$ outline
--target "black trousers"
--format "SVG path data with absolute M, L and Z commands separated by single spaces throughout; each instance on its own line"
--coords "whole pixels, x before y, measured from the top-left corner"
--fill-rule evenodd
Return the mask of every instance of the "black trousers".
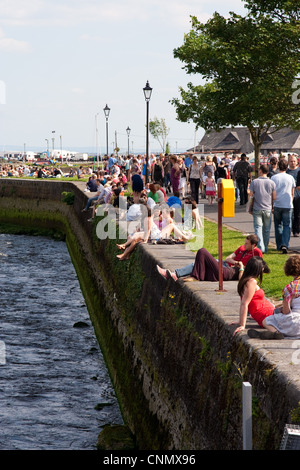
M 292 231 L 294 235 L 300 233 L 300 197 L 298 196 L 293 199 L 293 205 L 294 211 L 293 209 L 292 226 Z
M 199 201 L 199 196 L 200 178 L 190 178 L 189 180 L 191 191 L 191 196 L 196 202 L 197 204 Z
M 247 193 L 248 185 L 248 177 L 244 177 L 240 176 L 236 178 L 237 187 L 238 187 L 240 195 L 240 204 L 243 205 L 247 203 L 248 201 L 248 191 Z

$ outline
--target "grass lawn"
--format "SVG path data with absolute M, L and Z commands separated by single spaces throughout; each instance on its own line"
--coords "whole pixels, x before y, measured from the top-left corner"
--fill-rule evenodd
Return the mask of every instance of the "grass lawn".
M 289 255 L 283 255 L 276 250 L 269 247 L 269 252 L 263 256 L 270 269 L 270 273 L 264 275 L 262 286 L 267 297 L 277 300 L 281 299 L 282 295 L 282 290 L 284 287 L 293 278 L 286 277 L 284 273 L 284 265 Z M 244 244 L 245 236 L 241 233 L 237 231 L 229 229 L 223 226 L 222 232 L 223 236 L 222 245 L 223 243 L 223 260 L 240 246 Z M 218 224 L 210 221 L 204 220 L 204 242 L 203 247 L 207 249 L 215 258 L 218 258 Z

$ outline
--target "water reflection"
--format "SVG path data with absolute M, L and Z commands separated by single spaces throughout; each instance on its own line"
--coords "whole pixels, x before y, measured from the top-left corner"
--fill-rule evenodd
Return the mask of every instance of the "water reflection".
M 0 365 L 0 420 L 1 424 L 0 449 L 10 450 L 17 449 L 30 450 L 95 449 L 98 434 L 105 424 L 117 424 L 122 423 L 121 415 L 105 364 L 92 327 L 76 274 L 65 243 L 39 237 L 0 234 L 0 341 L 5 342 L 5 364 Z M 77 322 L 84 322 L 85 327 L 77 328 L 73 326 Z

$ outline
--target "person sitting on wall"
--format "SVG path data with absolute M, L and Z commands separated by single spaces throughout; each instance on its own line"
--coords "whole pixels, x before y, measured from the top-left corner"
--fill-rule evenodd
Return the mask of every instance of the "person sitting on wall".
M 195 262 L 188 265 L 182 268 L 178 268 L 173 272 L 167 269 L 164 269 L 157 265 L 157 269 L 160 275 L 166 279 L 170 277 L 175 281 L 182 277 L 190 276 L 193 280 L 206 281 L 210 281 L 214 282 L 219 281 L 219 262 L 204 248 L 202 248 L 197 251 Z M 254 233 L 246 237 L 244 244 L 227 257 L 223 263 L 223 281 L 238 280 L 241 276 L 248 261 L 254 256 L 263 257 L 261 250 L 257 248 L 258 238 Z
M 274 309 L 272 304 L 270 308 L 272 314 L 264 317 L 260 323 L 264 330 L 248 329 L 248 335 L 250 338 L 271 339 L 283 339 L 284 337 L 296 339 L 300 337 L 300 255 L 296 254 L 289 257 L 285 263 L 284 268 L 284 272 L 287 277 L 292 276 L 292 280 L 282 289 L 282 305 Z M 245 282 L 240 287 L 241 291 L 243 286 L 243 297 L 245 304 L 251 297 L 251 289 L 257 288 L 253 279 L 249 284 Z M 259 312 L 261 315 L 261 304 L 256 299 L 256 303 L 259 307 Z M 255 290 L 255 297 L 260 293 Z M 240 321 L 241 329 L 244 324 Z M 245 270 L 245 276 L 248 274 Z M 252 299 L 252 305 L 254 303 Z
M 254 329 L 250 329 L 247 333 L 250 338 L 273 339 L 283 339 L 283 334 L 276 328 L 267 324 L 269 316 L 274 318 L 278 315 L 273 315 L 276 307 L 266 298 L 263 289 L 260 287 L 264 273 L 269 273 L 270 270 L 262 258 L 258 257 L 254 257 L 249 260 L 237 287 L 238 293 L 241 299 L 239 317 L 239 322 L 231 322 L 231 325 L 238 325 L 235 329 L 233 335 L 245 329 L 248 313 L 260 326 L 267 329 L 260 332 L 258 332 Z
M 150 240 L 157 242 L 161 240 L 169 238 L 172 232 L 174 233 L 175 237 L 183 242 L 187 242 L 193 238 L 192 232 L 183 232 L 178 228 L 170 215 L 170 211 L 163 208 L 164 206 L 156 205 L 152 198 L 148 197 L 144 197 L 139 201 L 146 206 L 147 217 L 142 213 L 140 229 L 129 235 L 126 242 L 123 244 L 117 244 L 117 247 L 121 250 L 125 251 L 121 254 L 117 255 L 118 260 L 128 260 L 130 254 L 139 243 L 146 243 Z
M 97 182 L 98 181 L 102 184 L 100 180 L 101 179 L 96 179 L 96 175 L 94 174 L 90 176 L 88 182 L 86 184 L 87 190 L 91 192 L 97 192 L 99 190 Z
M 83 210 L 82 208 L 82 212 L 85 212 L 89 210 L 92 203 L 96 201 L 97 201 L 101 192 L 103 188 L 99 179 L 96 179 L 97 191 L 95 192 L 95 196 L 90 197 L 87 202 L 84 208 Z

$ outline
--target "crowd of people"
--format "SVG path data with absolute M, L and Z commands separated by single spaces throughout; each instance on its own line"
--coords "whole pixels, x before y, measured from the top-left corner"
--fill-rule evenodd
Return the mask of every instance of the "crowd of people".
M 295 237 L 300 237 L 300 179 L 298 158 L 297 154 L 279 155 L 274 152 L 262 158 L 258 178 L 253 179 L 253 168 L 249 162 L 246 154 L 231 154 L 225 152 L 223 156 L 212 155 L 203 156 L 151 155 L 148 162 L 148 170 L 149 180 L 153 183 L 150 194 L 157 203 L 160 196 L 160 202 L 171 194 L 178 205 L 188 195 L 194 203 L 198 204 L 201 199 L 206 199 L 210 206 L 217 201 L 217 183 L 221 178 L 232 179 L 234 184 L 236 201 L 252 214 L 254 232 L 258 237 L 258 247 L 263 253 L 267 253 L 270 236 L 271 225 L 273 219 L 277 251 L 288 252 L 291 234 Z M 129 156 L 124 158 L 111 156 L 107 161 L 105 170 L 112 178 L 114 182 L 120 179 L 131 184 L 132 175 L 137 174 L 141 175 L 145 188 L 146 162 L 145 156 L 139 155 L 135 157 Z
M 298 238 L 300 234 L 300 167 L 298 163 L 298 156 L 294 154 L 290 154 L 285 158 L 272 158 L 269 165 L 263 163 L 259 169 L 259 177 L 250 182 L 249 188 L 250 204 L 249 212 L 253 215 L 253 220 L 254 230 L 259 238 L 259 247 L 263 253 L 267 253 L 270 235 L 270 231 L 273 217 L 276 246 L 277 250 L 284 253 L 288 253 L 291 235 Z
M 290 228 L 297 225 L 297 221 L 291 222 L 298 214 L 294 209 L 295 188 L 300 185 L 297 181 L 298 173 L 298 162 L 295 155 L 290 154 L 288 158 L 271 156 L 270 160 L 260 165 L 258 178 L 253 179 L 253 171 L 245 154 L 228 162 L 223 158 L 219 163 L 208 157 L 202 164 L 195 155 L 187 165 L 185 159 L 170 156 L 171 168 L 168 178 L 164 180 L 165 174 L 161 171 L 160 184 L 165 181 L 164 193 L 167 197 L 167 189 L 171 188 L 176 197 L 180 197 L 179 190 L 191 193 L 193 201 L 196 205 L 200 197 L 207 197 L 210 205 L 216 193 L 216 185 L 219 178 L 233 178 L 236 189 L 236 196 L 242 206 L 253 201 L 251 212 L 253 216 L 255 233 L 246 237 L 245 242 L 223 261 L 223 281 L 237 280 L 237 291 L 240 298 L 239 320 L 233 334 L 245 330 L 248 314 L 256 321 L 260 329 L 251 328 L 247 331 L 250 338 L 277 339 L 300 336 L 300 255 L 292 255 L 285 263 L 284 270 L 285 276 L 292 276 L 293 280 L 285 286 L 282 293 L 283 301 L 281 306 L 277 307 L 267 299 L 261 285 L 263 275 L 270 271 L 262 256 L 268 249 L 269 236 L 258 222 L 269 212 L 268 222 L 270 223 L 272 212 L 274 213 L 277 249 L 287 254 L 288 238 L 285 225 L 280 233 L 279 215 L 276 208 L 280 214 L 288 212 L 290 219 Z M 158 273 L 165 279 L 171 278 L 176 282 L 179 278 L 215 282 L 219 280 L 219 262 L 204 248 L 199 248 L 194 262 L 172 272 L 157 265 Z M 125 243 L 117 246 L 123 252 L 117 257 L 120 259 L 127 259 L 137 243 L 147 243 L 154 227 L 158 228 L 154 221 L 155 217 L 148 211 L 149 225 L 129 235 Z M 141 194 L 146 188 L 145 180 L 140 178 L 138 202 Z M 163 210 L 156 213 L 157 221 L 164 220 Z M 176 230 L 173 218 L 167 235 Z M 147 197 L 153 197 L 155 190 L 151 187 Z M 130 180 L 134 188 L 136 172 Z M 159 170 L 152 168 L 152 177 Z M 186 241 L 184 235 L 179 233 L 181 240 Z M 163 171 L 163 157 L 160 167 Z M 295 237 L 300 232 L 294 231 Z M 155 161 L 152 165 L 160 165 Z M 181 183 L 185 178 L 185 185 Z M 213 184 L 207 182 L 213 180 Z
M 63 172 L 61 168 L 55 165 L 51 166 L 38 165 L 34 164 L 22 164 L 24 163 L 16 164 L 8 163 L 0 165 L 0 178 L 13 177 L 21 177 L 44 178 L 51 178 L 72 177 L 78 175 L 75 169 L 70 167 L 67 172 Z M 92 169 L 90 167 L 89 171 L 92 173 Z
M 130 172 L 125 172 L 122 167 L 116 170 L 114 161 L 110 166 L 108 160 L 106 170 L 100 170 L 98 177 L 95 173 L 89 178 L 86 184 L 86 190 L 90 192 L 90 196 L 87 200 L 86 204 L 82 211 L 87 212 L 91 210 L 91 216 L 87 220 L 92 221 L 97 214 L 99 207 L 103 209 L 101 213 L 112 212 L 117 216 L 119 221 L 126 220 L 128 227 L 126 243 L 116 245 L 122 252 L 118 257 L 119 261 L 129 259 L 130 254 L 139 243 L 166 243 L 171 241 L 175 243 L 184 243 L 195 237 L 191 229 L 199 229 L 204 226 L 196 203 L 189 195 L 181 199 L 176 192 L 168 195 L 162 180 L 155 181 L 153 178 L 157 169 L 153 168 L 151 173 L 143 175 L 143 168 L 139 169 L 133 157 Z
M 186 243 L 195 236 L 193 229 L 200 229 L 204 226 L 197 206 L 202 198 L 211 206 L 217 198 L 217 183 L 221 178 L 232 179 L 234 183 L 236 202 L 245 207 L 253 217 L 254 233 L 246 237 L 245 242 L 223 261 L 223 281 L 237 281 L 237 292 L 241 299 L 239 321 L 234 334 L 245 329 L 248 314 L 252 317 L 262 329 L 248 329 L 248 334 L 251 338 L 274 339 L 300 336 L 300 254 L 289 256 L 284 268 L 284 275 L 293 277 L 292 281 L 284 287 L 282 307 L 275 307 L 265 296 L 261 286 L 262 276 L 270 271 L 262 256 L 268 251 L 272 218 L 274 225 L 277 251 L 288 253 L 291 234 L 300 237 L 300 168 L 297 154 L 284 155 L 269 154 L 260 165 L 258 178 L 253 178 L 253 169 L 245 154 L 239 155 L 226 153 L 222 156 L 206 156 L 150 155 L 148 161 L 143 155 L 123 157 L 112 155 L 104 160 L 104 167 L 96 169 L 81 166 L 76 170 L 71 168 L 67 176 L 56 167 L 46 170 L 41 167 L 15 167 L 8 165 L 0 167 L 0 176 L 13 176 L 56 177 L 73 176 L 86 181 L 85 191 L 90 193 L 83 211 L 89 214 L 88 221 L 93 221 L 99 207 L 116 212 L 121 220 L 125 220 L 129 228 L 125 242 L 117 245 L 119 252 L 117 259 L 126 261 L 139 243 L 165 243 L 169 240 L 175 243 Z M 157 265 L 158 273 L 165 279 L 172 278 L 176 283 L 179 279 L 217 282 L 219 278 L 219 262 L 204 248 L 199 248 L 193 263 L 172 272 Z

